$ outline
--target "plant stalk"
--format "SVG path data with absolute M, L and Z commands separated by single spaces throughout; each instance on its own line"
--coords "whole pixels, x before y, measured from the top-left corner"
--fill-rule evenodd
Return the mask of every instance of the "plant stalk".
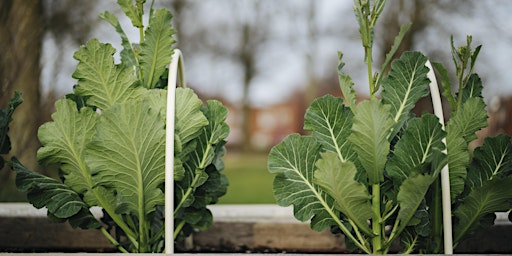
M 372 244 L 373 254 L 378 254 L 382 253 L 382 234 L 381 211 L 380 207 L 381 203 L 380 188 L 380 184 L 372 184 L 372 207 L 373 211 L 372 224 L 372 230 L 375 235 L 372 239 Z
M 129 253 L 128 249 L 127 251 L 122 245 L 121 246 L 118 242 L 104 227 L 101 227 L 100 230 L 109 241 L 110 242 L 121 252 L 124 253 Z

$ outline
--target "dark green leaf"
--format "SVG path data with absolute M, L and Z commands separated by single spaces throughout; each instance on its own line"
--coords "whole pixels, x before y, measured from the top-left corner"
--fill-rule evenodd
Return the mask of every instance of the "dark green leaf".
M 473 98 L 482 98 L 482 93 L 483 87 L 482 82 L 480 78 L 477 74 L 471 74 L 465 86 L 462 90 L 462 103 L 466 102 L 468 99 Z
M 13 169 L 16 173 L 16 186 L 22 191 L 27 192 L 28 201 L 37 208 L 47 207 L 48 211 L 48 215 L 61 220 L 60 221 L 68 220 L 73 227 L 90 228 L 99 228 L 101 225 L 90 212 L 87 205 L 81 199 L 80 195 L 67 186 L 53 179 L 27 169 L 16 159 L 12 158 Z
M 347 139 L 351 133 L 352 121 L 353 115 L 349 108 L 345 107 L 341 98 L 336 98 L 331 95 L 327 95 L 315 100 L 307 110 L 305 115 L 304 128 L 306 130 L 311 130 L 313 135 L 322 145 L 325 150 L 337 153 L 338 157 L 343 161 L 351 160 L 352 161 L 356 159 L 355 152 L 351 148 L 351 144 Z
M 399 222 L 398 230 L 399 230 L 398 234 L 407 226 L 411 224 L 410 222 L 414 217 L 420 205 L 424 199 L 427 191 L 435 179 L 436 178 L 427 174 L 425 175 L 419 175 L 411 176 L 404 180 L 404 181 L 400 187 L 397 198 L 400 208 L 397 218 Z
M 496 137 L 489 137 L 485 138 L 484 144 L 474 150 L 472 163 L 468 171 L 467 180 L 466 185 L 472 188 L 475 187 L 483 186 L 486 181 L 493 179 L 501 179 L 508 175 L 512 174 L 512 139 L 508 136 L 504 134 L 501 134 Z
M 442 139 L 446 136 L 446 132 L 443 131 L 438 118 L 431 114 L 425 114 L 420 118 L 413 118 L 408 123 L 404 133 L 401 138 L 396 144 L 391 157 L 388 161 L 386 167 L 387 174 L 395 180 L 399 184 L 413 173 L 417 174 L 421 166 L 432 161 L 434 151 L 442 151 L 445 147 Z
M 467 197 L 465 197 L 462 203 L 453 213 L 457 219 L 454 223 L 453 231 L 454 233 L 454 242 L 455 244 L 461 241 L 461 239 L 470 234 L 475 230 L 489 224 L 486 216 L 495 212 L 507 211 L 511 208 L 510 203 L 512 199 L 512 176 L 502 179 L 496 179 L 484 182 L 483 186 L 474 188 Z
M 410 112 L 413 108 L 418 100 L 429 94 L 428 86 L 430 82 L 426 75 L 429 70 L 425 65 L 427 58 L 419 52 L 407 52 L 402 55 L 400 59 L 393 61 L 388 77 L 384 78 L 382 81 L 382 86 L 383 90 L 381 94 L 384 104 L 390 104 L 391 106 L 390 114 L 396 124 L 395 127 L 395 132 L 397 132 L 408 117 Z

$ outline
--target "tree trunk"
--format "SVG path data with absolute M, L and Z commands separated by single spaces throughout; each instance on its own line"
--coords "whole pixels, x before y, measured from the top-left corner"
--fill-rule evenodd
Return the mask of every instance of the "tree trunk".
M 11 154 L 17 157 L 24 165 L 33 170 L 37 169 L 36 152 L 39 147 L 37 136 L 37 130 L 40 123 L 40 97 L 39 82 L 41 69 L 40 65 L 43 31 L 43 9 L 41 0 L 1 0 L 0 5 L 0 106 L 5 107 L 8 101 L 15 91 L 21 91 L 24 101 L 15 111 L 9 134 L 12 144 Z M 13 192 L 12 187 L 14 186 L 12 181 L 14 174 L 8 170 L 1 170 L 0 175 L 0 198 L 5 198 L 5 193 L 9 193 L 9 198 L 13 200 L 21 199 L 19 194 Z

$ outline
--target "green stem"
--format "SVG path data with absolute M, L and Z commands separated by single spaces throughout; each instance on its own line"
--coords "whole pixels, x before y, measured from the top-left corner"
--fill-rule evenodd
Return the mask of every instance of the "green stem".
M 139 18 L 142 25 L 143 20 L 143 3 L 142 1 L 138 1 L 137 4 L 137 8 L 139 12 Z M 139 26 L 139 31 L 140 43 L 141 45 L 144 41 L 144 28 L 143 24 L 140 28 Z
M 431 220 L 433 221 L 433 229 L 432 231 L 435 248 L 432 248 L 431 253 L 441 253 L 441 246 L 443 243 L 443 219 L 442 210 L 441 189 L 440 178 L 438 178 L 434 184 L 433 193 L 432 214 Z
M 176 217 L 183 204 L 186 200 L 192 193 L 195 189 L 196 188 L 196 184 L 199 180 L 201 176 L 201 175 L 197 174 L 197 170 L 205 171 L 207 160 L 207 156 L 209 155 L 210 150 L 214 150 L 212 146 L 209 142 L 206 149 L 204 153 L 201 161 L 196 170 L 196 174 L 194 178 L 194 179 L 184 195 L 181 200 L 175 208 L 174 213 L 174 217 Z
M 367 73 L 369 82 L 370 94 L 370 98 L 373 99 L 375 98 L 375 86 L 373 78 L 372 61 L 372 52 L 371 45 L 370 47 L 366 47 L 365 50 L 367 58 Z
M 185 225 L 185 221 L 183 219 L 175 228 L 173 238 L 174 236 L 174 240 L 176 240 L 177 237 L 180 232 L 184 226 Z
M 100 230 L 109 241 L 110 242 L 121 252 L 124 253 L 130 253 L 121 245 L 120 245 L 116 239 L 112 237 L 112 235 L 103 227 L 101 227 Z
M 377 235 L 372 238 L 372 242 L 373 254 L 378 254 L 382 253 L 382 238 L 383 240 L 382 231 L 382 223 L 380 204 L 381 204 L 380 191 L 380 184 L 372 184 L 372 207 L 373 211 L 372 224 L 372 232 Z

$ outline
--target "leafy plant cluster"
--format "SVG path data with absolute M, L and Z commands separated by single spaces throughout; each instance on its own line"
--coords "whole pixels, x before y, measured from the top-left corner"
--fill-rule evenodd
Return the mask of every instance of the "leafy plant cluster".
M 9 125 L 12 120 L 12 117 L 15 110 L 23 101 L 20 93 L 16 91 L 12 98 L 9 100 L 8 105 L 5 109 L 0 109 L 0 171 L 6 165 L 6 161 L 1 155 L 8 154 L 11 149 L 11 143 L 10 139 L 8 135 L 9 129 Z
M 274 181 L 274 192 L 277 203 L 282 206 L 294 205 L 294 216 L 301 221 L 310 221 L 311 228 L 318 231 L 328 228 L 344 233 L 350 249 L 373 254 L 388 253 L 393 242 L 400 240 L 403 252 L 443 253 L 443 232 L 440 175 L 441 169 L 447 164 L 449 168 L 454 246 L 480 228 L 492 225 L 497 212 L 511 210 L 512 188 L 512 138 L 504 135 L 486 139 L 483 145 L 471 152 L 469 143 L 476 139 L 476 132 L 487 126 L 486 105 L 482 97 L 482 81 L 473 71 L 480 48 L 471 49 L 471 37 L 467 37 L 467 44 L 457 48 L 452 44 L 452 53 L 458 84 L 452 84 L 446 68 L 440 63 L 433 64 L 441 76 L 444 97 L 450 108 L 450 116 L 445 129 L 436 116 L 428 113 L 416 116 L 411 112 L 417 101 L 429 95 L 427 57 L 418 52 L 406 52 L 398 59 L 392 62 L 389 73 L 385 74 L 393 56 L 410 25 L 403 25 L 379 72 L 373 72 L 372 49 L 375 24 L 384 7 L 384 0 L 368 1 L 356 0 L 354 9 L 359 25 L 368 71 L 370 99 L 356 104 L 356 94 L 351 77 L 342 71 L 344 65 L 340 52 L 338 69 L 342 99 L 327 95 L 315 100 L 306 111 L 304 129 L 311 131 L 310 135 L 291 134 L 269 152 L 268 170 L 276 175 Z
M 52 116 L 53 120 L 39 127 L 38 137 L 42 145 L 37 154 L 40 164 L 45 166 L 56 165 L 60 167 L 61 180 L 55 180 L 29 170 L 13 158 L 13 169 L 17 172 L 16 182 L 19 189 L 27 192 L 28 201 L 38 208 L 47 207 L 50 220 L 61 222 L 67 221 L 74 227 L 99 229 L 121 252 L 162 252 L 164 244 L 164 174 L 167 84 L 167 67 L 173 55 L 174 33 L 171 24 L 172 13 L 165 9 L 154 10 L 151 2 L 148 24 L 143 24 L 144 0 L 117 0 L 120 7 L 140 33 L 140 43 L 131 43 L 115 15 L 105 12 L 99 16 L 109 22 L 120 35 L 123 49 L 120 53 L 121 62 L 116 64 L 113 56 L 116 51 L 111 45 L 92 39 L 74 53 L 74 58 L 79 61 L 73 76 L 78 81 L 71 94 L 55 103 L 56 112 Z M 226 191 L 228 181 L 221 171 L 224 167 L 221 158 L 225 153 L 224 143 L 230 129 L 225 122 L 227 110 L 219 101 L 210 100 L 204 104 L 190 88 L 176 88 L 175 155 L 174 177 L 175 189 L 174 217 L 176 225 L 174 232 L 175 241 L 182 239 L 194 229 L 206 229 L 212 224 L 212 216 L 206 206 L 216 202 Z M 104 217 L 99 219 L 92 215 L 90 208 L 96 206 L 102 207 Z

